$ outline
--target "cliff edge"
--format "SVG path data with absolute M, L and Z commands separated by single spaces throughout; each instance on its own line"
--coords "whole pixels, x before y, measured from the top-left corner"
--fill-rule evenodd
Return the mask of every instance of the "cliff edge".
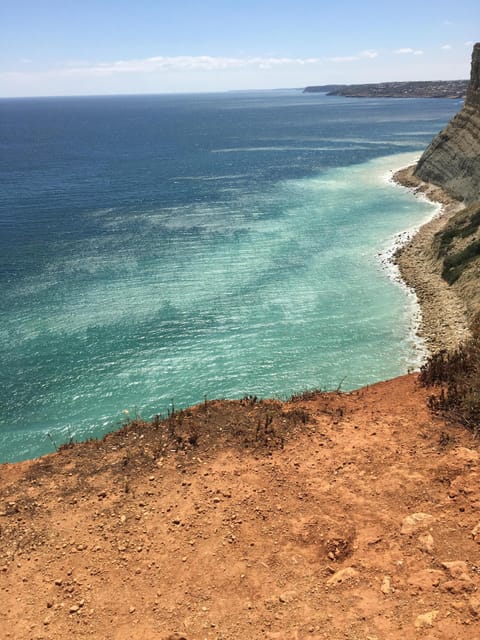
M 417 235 L 399 251 L 396 258 L 403 278 L 417 293 L 422 309 L 422 333 L 431 352 L 444 349 L 455 350 L 469 335 L 468 324 L 471 328 L 480 319 L 480 290 L 478 286 L 480 279 L 480 42 L 473 47 L 470 81 L 464 107 L 433 140 L 421 157 L 416 167 L 403 169 L 394 176 L 398 182 L 425 194 L 428 199 L 442 203 L 442 214 L 423 227 Z
M 433 140 L 420 159 L 415 170 L 415 175 L 422 180 L 441 186 L 453 197 L 463 201 L 467 206 L 480 199 L 480 43 L 476 43 L 473 49 L 470 81 L 464 106 L 461 110 L 451 121 Z
M 480 519 L 480 457 L 470 433 L 434 417 L 426 406 L 430 390 L 418 386 L 415 374 L 347 394 L 307 393 L 284 404 L 274 401 L 208 402 L 157 423 L 133 423 L 101 440 L 70 446 L 38 460 L 0 467 L 0 626 L 4 640 L 56 640 L 93 638 L 109 640 L 398 640 L 412 638 L 477 640 L 480 615 Z

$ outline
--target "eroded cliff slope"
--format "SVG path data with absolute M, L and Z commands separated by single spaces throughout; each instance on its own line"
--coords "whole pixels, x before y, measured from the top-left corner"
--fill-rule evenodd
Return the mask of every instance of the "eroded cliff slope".
M 471 78 L 464 107 L 451 121 L 433 140 L 420 159 L 415 172 L 416 176 L 423 180 L 441 186 L 454 197 L 470 205 L 480 199 L 480 43 L 476 43 L 472 55 Z

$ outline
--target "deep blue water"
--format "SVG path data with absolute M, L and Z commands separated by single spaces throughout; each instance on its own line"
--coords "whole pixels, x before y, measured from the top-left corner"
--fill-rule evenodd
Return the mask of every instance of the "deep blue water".
M 52 450 L 52 443 L 101 435 L 116 426 L 125 415 L 165 413 L 173 398 L 176 408 L 214 397 L 240 397 L 248 393 L 282 397 L 306 388 L 355 387 L 396 375 L 419 363 L 419 354 L 412 334 L 414 306 L 411 296 L 382 270 L 377 254 L 390 245 L 396 233 L 419 224 L 431 214 L 432 208 L 386 180 L 390 170 L 411 162 L 460 107 L 458 102 L 443 100 L 359 100 L 287 91 L 198 95 L 19 99 L 0 100 L 0 462 L 33 457 Z

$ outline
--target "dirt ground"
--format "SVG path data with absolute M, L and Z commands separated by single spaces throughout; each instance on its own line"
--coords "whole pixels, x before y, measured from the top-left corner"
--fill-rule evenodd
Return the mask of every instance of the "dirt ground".
M 469 432 L 429 414 L 426 403 L 427 391 L 419 387 L 414 374 L 346 394 L 307 394 L 285 404 L 248 398 L 238 402 L 210 402 L 151 424 L 135 423 L 99 442 L 81 443 L 35 461 L 0 466 L 0 630 L 3 639 L 28 640 L 78 638 L 160 640 L 299 640 L 316 639 L 403 640 L 411 638 L 479 640 L 480 636 L 480 458 L 478 441 Z

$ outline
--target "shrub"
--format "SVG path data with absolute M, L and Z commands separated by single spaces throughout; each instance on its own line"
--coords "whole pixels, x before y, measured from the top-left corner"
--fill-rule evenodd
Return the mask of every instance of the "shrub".
M 472 260 L 480 255 L 480 241 L 476 240 L 470 244 L 461 251 L 445 257 L 442 272 L 442 276 L 449 284 L 453 284 L 460 276 L 464 270 Z
M 431 356 L 420 370 L 420 383 L 427 387 L 437 387 L 438 391 L 429 398 L 429 405 L 433 410 L 442 412 L 448 417 L 463 424 L 476 434 L 480 427 L 480 329 L 477 321 L 473 329 L 473 335 L 464 345 L 454 352 L 442 351 Z

